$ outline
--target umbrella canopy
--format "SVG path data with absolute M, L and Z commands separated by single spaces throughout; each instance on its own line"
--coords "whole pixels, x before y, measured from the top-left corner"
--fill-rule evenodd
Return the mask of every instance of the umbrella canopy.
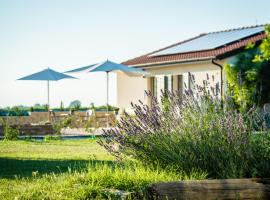
M 133 75 L 142 76 L 150 73 L 144 71 L 144 70 L 132 67 L 127 66 L 122 64 L 120 64 L 107 60 L 107 61 L 97 64 L 87 66 L 68 71 L 65 73 L 80 72 L 106 72 L 107 84 L 107 127 L 108 125 L 108 113 L 109 103 L 108 105 L 109 95 L 108 88 L 109 82 L 109 78 L 108 76 L 109 72 L 117 71 L 121 71 L 128 74 L 129 75 Z
M 122 64 L 120 64 L 107 60 L 107 61 L 100 63 L 93 67 L 93 69 L 90 69 L 90 72 L 96 72 L 101 71 L 105 72 L 120 71 L 135 74 L 139 75 L 143 75 L 148 74 L 148 73 L 141 69 L 136 68 L 127 66 Z
M 76 78 L 62 73 L 56 71 L 49 68 L 46 69 L 41 71 L 27 76 L 23 77 L 17 80 L 34 80 L 43 81 L 47 81 L 47 86 L 48 104 L 48 111 L 49 109 L 49 105 L 50 101 L 49 96 L 50 98 L 49 91 L 49 82 L 52 81 L 57 81 L 63 79 L 69 78 L 73 79 L 77 79 Z
M 125 72 L 131 75 L 140 75 L 140 76 L 144 75 L 149 74 L 149 73 L 141 69 L 136 68 L 127 66 L 122 64 L 116 63 L 108 60 L 97 64 L 94 64 L 83 67 L 78 68 L 64 72 L 65 73 L 85 72 L 105 72 L 120 71 Z
M 87 72 L 92 68 L 98 64 L 93 64 L 88 66 L 78 68 L 64 72 L 65 73 L 73 73 L 86 71 Z
M 75 79 L 77 78 L 61 73 L 56 71 L 49 68 L 44 70 L 43 70 L 39 72 L 26 76 L 19 79 L 17 80 L 32 80 L 49 81 L 57 81 L 62 79 L 69 78 Z

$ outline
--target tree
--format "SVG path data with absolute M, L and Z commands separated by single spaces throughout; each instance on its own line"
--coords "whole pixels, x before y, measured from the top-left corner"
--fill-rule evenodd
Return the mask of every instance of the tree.
M 255 104 L 261 106 L 266 103 L 270 103 L 270 83 L 269 79 L 270 75 L 270 27 L 266 26 L 265 31 L 266 29 L 267 38 L 263 40 L 261 44 L 256 47 L 255 44 L 249 44 L 246 48 L 247 50 L 243 53 L 239 54 L 235 63 L 233 64 L 225 64 L 225 70 L 228 82 L 229 90 L 232 96 L 235 103 L 239 109 L 244 111 L 248 109 Z
M 258 59 L 255 61 L 260 62 L 270 60 L 270 25 L 268 25 L 265 27 L 265 31 L 267 35 L 268 36 L 264 39 L 263 40 L 260 46 L 259 46 L 261 53 L 262 54 L 257 55 L 255 59 Z
M 42 106 L 38 103 L 37 103 L 33 106 L 36 108 L 41 108 Z
M 235 103 L 239 108 L 245 110 L 252 106 L 253 102 L 257 102 L 258 90 L 257 92 L 258 78 L 258 74 L 261 69 L 261 65 L 253 62 L 254 56 L 257 55 L 256 49 L 250 49 L 245 52 L 238 55 L 235 64 L 225 64 L 225 70 L 229 88 L 229 92 L 231 93 Z
M 43 109 L 47 111 L 49 111 L 49 105 L 47 104 L 43 104 L 42 106 L 42 110 Z
M 79 110 L 81 106 L 81 102 L 79 100 L 75 100 L 71 102 L 69 106 L 71 110 L 72 109 Z
M 96 108 L 93 102 L 90 103 L 90 108 L 91 110 L 95 110 Z
M 64 111 L 64 104 L 62 100 L 60 103 L 60 111 Z

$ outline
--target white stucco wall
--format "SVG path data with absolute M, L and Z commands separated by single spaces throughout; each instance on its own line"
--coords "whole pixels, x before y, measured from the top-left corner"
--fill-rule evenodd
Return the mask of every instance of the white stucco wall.
M 144 102 L 145 103 L 147 103 L 147 98 L 145 94 L 145 91 L 151 89 L 147 87 L 151 85 L 147 83 L 149 82 L 148 78 L 141 77 L 137 77 L 129 76 L 121 72 L 117 72 L 117 105 L 120 109 L 121 110 L 125 109 L 126 111 L 130 111 L 131 106 L 131 102 L 136 103 L 140 100 Z
M 138 77 L 130 77 L 125 74 L 121 73 L 117 73 L 117 106 L 123 109 L 130 110 L 130 102 L 136 102 L 140 99 L 145 103 L 150 103 L 149 99 L 145 96 L 144 91 L 151 89 L 151 84 L 150 77 L 157 75 L 178 75 L 182 74 L 184 82 L 188 85 L 187 80 L 188 82 L 188 72 L 192 73 L 195 76 L 196 84 L 202 85 L 204 79 L 205 81 L 207 72 L 211 80 L 213 75 L 215 80 L 216 81 L 212 81 L 213 87 L 218 81 L 220 87 L 220 79 L 221 81 L 220 72 L 220 68 L 209 61 L 203 61 L 205 62 L 189 63 L 178 64 L 170 65 L 165 65 L 145 68 L 145 70 L 151 73 L 151 76 L 146 78 Z M 234 56 L 224 60 L 217 62 L 222 65 L 234 59 Z M 223 73 L 223 78 L 225 81 L 225 77 Z

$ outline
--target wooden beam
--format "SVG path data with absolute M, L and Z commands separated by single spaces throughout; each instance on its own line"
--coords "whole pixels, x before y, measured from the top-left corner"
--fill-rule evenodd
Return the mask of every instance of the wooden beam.
M 165 183 L 158 183 L 150 185 L 147 192 L 148 198 L 151 199 L 172 200 L 170 199 L 179 200 L 183 200 L 181 199 L 190 200 L 196 200 L 200 199 L 207 200 L 217 200 L 250 199 L 258 199 L 263 200 L 270 199 L 270 179 L 224 179 L 220 180 L 202 180 L 184 181 Z

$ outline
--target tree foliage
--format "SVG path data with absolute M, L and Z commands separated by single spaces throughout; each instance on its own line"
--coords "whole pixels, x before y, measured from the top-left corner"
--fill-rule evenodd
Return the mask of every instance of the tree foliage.
M 270 103 L 270 83 L 269 79 L 270 75 L 270 26 L 266 26 L 265 29 L 267 36 L 258 47 L 254 44 L 250 44 L 246 47 L 246 51 L 238 55 L 236 61 L 232 64 L 226 64 L 225 67 L 226 76 L 228 81 L 229 92 L 230 92 L 233 98 L 235 103 L 239 108 L 241 110 L 246 110 L 255 104 L 260 106 L 266 103 Z
M 69 106 L 71 109 L 79 110 L 81 106 L 81 102 L 79 100 L 75 100 L 71 102 Z

